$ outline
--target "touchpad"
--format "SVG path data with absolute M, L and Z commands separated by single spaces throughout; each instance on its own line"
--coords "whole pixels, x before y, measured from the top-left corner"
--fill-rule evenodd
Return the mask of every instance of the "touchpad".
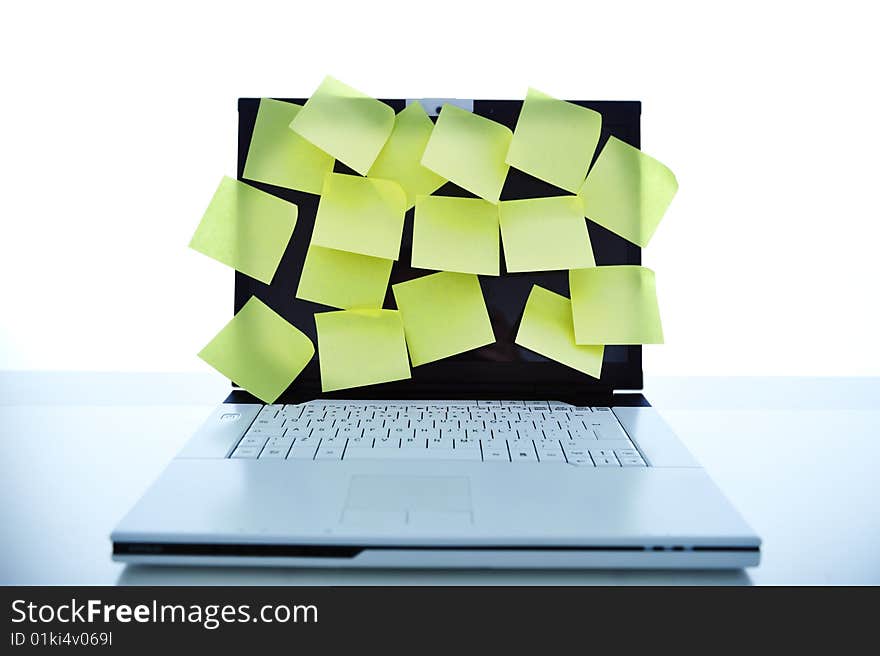
M 437 524 L 450 525 L 470 524 L 472 520 L 470 485 L 467 477 L 454 476 L 357 475 L 351 478 L 342 518 L 344 523 L 369 524 Z

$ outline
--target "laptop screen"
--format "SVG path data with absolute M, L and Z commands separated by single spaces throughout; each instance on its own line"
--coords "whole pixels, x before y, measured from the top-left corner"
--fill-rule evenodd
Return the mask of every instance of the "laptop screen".
M 569 296 L 567 271 L 505 273 L 502 251 L 501 276 L 479 276 L 496 341 L 491 345 L 411 369 L 413 379 L 326 394 L 321 393 L 317 354 L 279 402 L 290 402 L 321 397 L 395 399 L 418 398 L 474 399 L 483 398 L 547 399 L 572 400 L 595 398 L 614 389 L 641 389 L 642 382 L 640 346 L 606 346 L 601 378 L 597 380 L 514 344 L 519 321 L 533 284 Z M 337 309 L 294 298 L 316 215 L 318 196 L 247 180 L 242 174 L 259 104 L 259 98 L 239 99 L 239 132 L 238 179 L 298 205 L 296 229 L 270 286 L 239 273 L 235 274 L 235 312 L 254 294 L 317 343 L 314 314 Z M 596 155 L 610 134 L 639 147 L 640 102 L 571 101 L 602 113 L 603 119 L 602 133 Z M 640 264 L 640 248 L 588 220 L 588 229 L 597 265 Z M 396 308 L 390 285 L 434 272 L 411 267 L 413 209 L 407 211 L 399 260 L 394 263 L 383 308 Z M 511 167 L 500 198 L 504 200 L 566 195 L 564 191 Z M 472 111 L 514 129 L 523 101 L 475 101 Z M 434 195 L 472 197 L 470 193 L 448 182 Z M 397 112 L 405 108 L 405 100 L 383 100 Z M 357 174 L 338 161 L 334 171 Z M 285 99 L 302 105 L 306 99 Z

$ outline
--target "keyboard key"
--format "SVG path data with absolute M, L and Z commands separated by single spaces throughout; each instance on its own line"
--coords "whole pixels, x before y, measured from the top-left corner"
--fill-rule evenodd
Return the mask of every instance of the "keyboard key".
M 389 435 L 394 438 L 399 439 L 404 439 L 415 435 L 415 430 L 405 428 L 398 427 L 389 429 Z
M 359 437 L 350 438 L 348 441 L 348 448 L 372 448 L 374 439 L 372 436 L 368 436 L 364 435 Z
M 481 440 L 487 440 L 492 438 L 491 432 L 485 429 L 468 429 L 466 432 L 466 436 L 470 438 Z
M 356 437 L 362 435 L 362 430 L 361 428 L 349 425 L 345 425 L 337 429 L 337 437 L 346 438 Z
M 311 429 L 305 426 L 301 425 L 295 425 L 287 428 L 285 433 L 285 437 L 290 437 L 295 438 L 300 437 L 304 437 L 310 434 Z
M 296 441 L 288 454 L 288 459 L 306 459 L 310 460 L 314 458 L 315 453 L 317 449 L 317 445 L 311 445 L 301 446 L 298 441 Z
M 397 448 L 400 446 L 401 438 L 398 437 L 392 434 L 391 436 L 382 437 L 378 438 L 374 441 L 374 448 L 380 449 Z
M 427 439 L 419 438 L 411 436 L 401 440 L 401 448 L 418 448 L 425 449 L 427 446 Z
M 538 450 L 538 459 L 542 462 L 565 462 L 565 458 L 561 449 L 557 448 L 551 449 Z
M 432 428 L 419 426 L 415 428 L 415 436 L 420 438 L 424 438 L 430 440 L 435 438 L 440 440 L 441 434 L 441 430 L 437 428 Z
M 469 430 L 484 430 L 485 428 L 484 422 L 479 420 L 460 420 L 460 427 Z
M 595 440 L 596 438 L 595 434 L 591 429 L 586 427 L 582 422 L 573 422 L 568 425 L 568 432 L 572 438 L 576 439 Z
M 462 439 L 467 437 L 467 431 L 459 428 L 455 429 L 451 429 L 443 428 L 441 431 L 441 436 L 453 439 Z
M 284 428 L 280 426 L 251 426 L 246 433 L 249 435 L 259 435 L 268 437 L 273 436 L 283 436 L 285 432 Z
M 410 430 L 409 423 L 410 420 L 404 419 L 400 419 L 396 420 L 386 420 L 383 427 L 393 432 L 398 432 L 398 434 L 404 433 L 409 430 Z
M 261 447 L 247 446 L 241 446 L 236 448 L 231 457 L 238 459 L 250 459 L 257 458 L 262 449 Z
M 622 467 L 645 467 L 646 463 L 639 457 L 624 457 L 619 457 L 619 461 Z
M 439 437 L 439 435 L 435 437 L 431 437 L 427 438 L 427 445 L 428 449 L 453 449 L 453 442 L 452 438 Z
M 363 438 L 376 439 L 386 438 L 389 434 L 389 430 L 384 428 L 371 428 L 373 427 L 364 429 L 363 434 Z
M 343 446 L 336 446 L 326 447 L 322 445 L 317 451 L 315 456 L 315 460 L 338 460 L 342 458 L 343 450 L 344 450 Z
M 464 437 L 454 439 L 454 449 L 480 449 L 480 444 L 478 440 L 471 438 Z
M 593 457 L 594 462 L 597 467 L 615 467 L 619 466 L 617 459 L 613 456 L 609 457 Z
M 246 435 L 239 443 L 239 447 L 249 446 L 250 447 L 257 447 L 262 448 L 266 444 L 267 440 L 267 436 L 263 435 Z
M 537 462 L 538 460 L 534 447 L 530 442 L 527 447 L 524 445 L 515 447 L 510 444 L 510 456 L 512 462 Z
M 507 448 L 506 443 L 490 446 L 484 446 L 482 453 L 484 461 L 499 461 L 510 462 L 510 459 Z
M 285 459 L 289 450 L 289 447 L 279 447 L 267 446 L 260 454 L 259 459 Z
M 641 458 L 640 454 L 637 450 L 633 449 L 615 449 L 615 455 L 619 458 L 630 457 Z
M 589 452 L 594 459 L 598 457 L 601 458 L 607 458 L 609 457 L 614 458 L 614 454 L 613 450 L 607 449 L 590 449 Z
M 568 463 L 576 466 L 583 467 L 593 467 L 594 465 L 593 461 L 588 457 L 582 457 L 568 458 Z

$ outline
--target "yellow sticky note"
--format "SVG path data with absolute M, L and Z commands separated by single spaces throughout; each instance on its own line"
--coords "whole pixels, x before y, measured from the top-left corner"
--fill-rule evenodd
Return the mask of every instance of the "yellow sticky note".
M 407 195 L 407 210 L 415 204 L 416 196 L 430 194 L 447 182 L 444 178 L 421 165 L 420 161 L 433 129 L 433 123 L 419 102 L 414 102 L 408 106 L 395 117 L 394 127 L 388 140 L 369 171 L 369 177 L 393 180 L 399 184 Z
M 189 247 L 229 266 L 266 284 L 270 284 L 296 225 L 297 206 L 234 179 L 223 177 L 190 243 Z
M 673 173 L 663 164 L 630 145 L 614 137 L 610 137 L 597 159 L 579 192 L 584 204 L 585 216 L 613 232 L 642 247 L 646 247 L 678 189 L 678 183 Z
M 595 378 L 600 378 L 604 352 L 604 345 L 576 345 L 574 333 L 571 301 L 565 297 L 535 285 L 528 298 L 515 341 L 519 345 Z
M 258 398 L 266 403 L 274 403 L 306 366 L 314 354 L 314 346 L 307 336 L 276 313 L 256 297 L 251 297 L 233 318 L 198 355 L 202 360 Z
M 260 102 L 243 174 L 245 178 L 291 189 L 317 194 L 321 192 L 325 175 L 333 170 L 334 158 L 290 129 L 289 125 L 301 110 L 301 105 L 265 98 Z
M 583 214 L 582 205 L 577 196 L 561 196 L 500 202 L 500 225 L 507 272 L 545 271 L 589 267 L 595 264 L 590 240 Z
M 522 107 L 506 159 L 508 164 L 533 176 L 576 194 L 585 178 L 600 136 L 602 117 L 597 111 L 554 98 L 530 87 Z
M 414 220 L 412 254 L 412 266 L 419 268 L 489 275 L 499 275 L 499 229 L 498 206 L 481 199 L 433 196 L 421 196 L 417 199 Z
M 319 349 L 319 359 L 322 387 L 324 392 L 411 378 L 402 320 L 398 311 L 386 310 L 348 310 L 315 314 Z
M 290 124 L 291 129 L 362 175 L 366 175 L 391 133 L 394 123 L 394 110 L 381 101 L 364 94 L 329 76 L 324 80 Z
M 493 343 L 495 339 L 477 275 L 446 272 L 441 272 L 393 285 L 392 290 L 398 307 L 402 315 L 408 347 L 413 366 L 417 366 Z
M 656 293 L 654 272 L 644 267 L 628 265 L 594 267 L 569 271 L 569 279 L 576 344 L 631 345 L 664 343 Z
M 485 200 L 495 203 L 499 200 L 509 167 L 505 161 L 513 133 L 505 126 L 453 105 L 446 104 L 442 108 L 420 162 L 429 169 Z
M 344 309 L 381 309 L 385 297 L 393 261 L 349 252 L 326 248 L 312 244 L 307 252 L 296 294 L 297 298 Z
M 400 186 L 394 181 L 331 173 L 327 175 L 318 207 L 312 239 L 312 244 L 387 259 L 398 259 L 404 221 L 406 197 Z

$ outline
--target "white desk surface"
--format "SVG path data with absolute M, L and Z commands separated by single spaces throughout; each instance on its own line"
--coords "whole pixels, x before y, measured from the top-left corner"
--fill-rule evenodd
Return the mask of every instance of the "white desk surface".
M 0 528 L 0 584 L 335 584 L 869 584 L 880 584 L 880 487 L 876 473 L 880 455 L 880 378 L 648 378 L 644 392 L 764 541 L 761 566 L 739 572 L 504 571 L 371 571 L 121 566 L 110 561 L 110 530 L 228 390 L 226 380 L 210 374 L 127 374 L 0 372 L 0 432 L 4 455 L 0 471 Z

